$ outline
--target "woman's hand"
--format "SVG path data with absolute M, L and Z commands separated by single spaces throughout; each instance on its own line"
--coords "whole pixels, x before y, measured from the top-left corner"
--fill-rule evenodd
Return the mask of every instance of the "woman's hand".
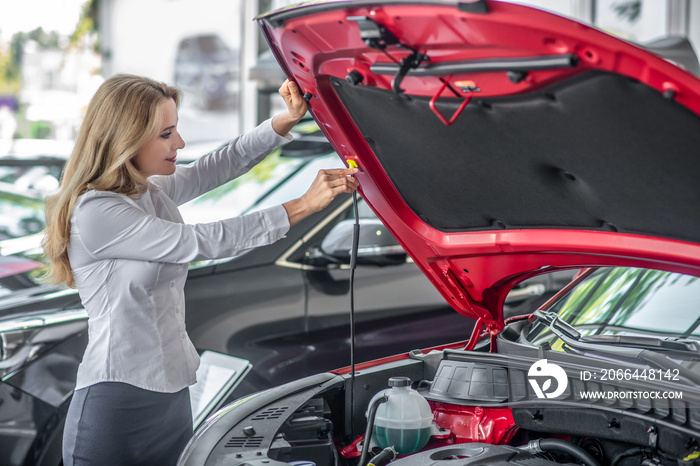
M 301 120 L 307 112 L 308 108 L 307 102 L 302 97 L 296 83 L 287 79 L 278 90 L 279 93 L 283 98 L 287 107 L 287 110 L 275 116 L 272 121 L 273 128 L 279 135 L 284 136 L 291 130 L 293 126 Z
M 308 191 L 298 199 L 283 204 L 289 216 L 290 226 L 295 224 L 312 214 L 321 210 L 328 206 L 335 197 L 342 193 L 352 193 L 358 188 L 359 184 L 356 178 L 352 177 L 359 170 L 356 168 L 349 168 L 345 169 L 338 169 L 320 170 Z

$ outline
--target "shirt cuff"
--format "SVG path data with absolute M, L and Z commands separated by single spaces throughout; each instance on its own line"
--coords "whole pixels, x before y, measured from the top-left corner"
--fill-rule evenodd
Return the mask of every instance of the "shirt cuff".
M 273 117 L 268 119 L 259 125 L 268 128 L 272 135 L 277 138 L 276 143 L 277 145 L 292 141 L 293 137 L 291 133 L 288 133 L 284 136 L 280 136 L 274 129 L 272 125 L 272 121 Z
M 280 205 L 261 210 L 261 212 L 265 217 L 268 223 L 270 232 L 275 241 L 284 237 L 290 228 L 289 217 L 285 208 L 281 205 Z

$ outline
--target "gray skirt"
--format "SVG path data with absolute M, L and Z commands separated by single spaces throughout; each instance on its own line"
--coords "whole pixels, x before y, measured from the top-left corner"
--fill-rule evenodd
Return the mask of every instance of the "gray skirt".
M 104 465 L 174 465 L 193 433 L 189 392 L 187 388 L 175 393 L 162 393 L 141 389 L 125 383 L 103 382 L 75 391 L 68 411 L 63 439 L 63 461 L 65 466 Z

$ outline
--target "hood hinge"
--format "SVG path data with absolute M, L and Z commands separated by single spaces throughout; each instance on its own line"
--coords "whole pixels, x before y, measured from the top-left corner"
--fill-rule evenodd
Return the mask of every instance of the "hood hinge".
M 398 70 L 392 81 L 392 88 L 396 94 L 401 94 L 403 91 L 400 87 L 401 82 L 408 72 L 412 69 L 418 68 L 422 62 L 430 60 L 428 56 L 419 52 L 411 47 L 401 43 L 397 37 L 395 36 L 383 26 L 366 16 L 348 16 L 345 20 L 355 22 L 360 30 L 360 37 L 367 46 L 377 49 L 383 52 L 396 63 L 400 65 Z M 394 45 L 408 50 L 412 53 L 400 61 L 400 62 L 386 52 L 386 47 L 390 45 Z
M 500 333 L 503 329 L 503 325 L 499 323 L 497 318 L 490 313 L 487 309 L 480 305 L 475 303 L 465 288 L 462 283 L 451 269 L 447 268 L 443 273 L 447 280 L 452 286 L 454 294 L 453 298 L 456 300 L 458 299 L 462 301 L 462 305 L 470 310 L 477 315 L 486 328 L 486 331 L 493 335 Z

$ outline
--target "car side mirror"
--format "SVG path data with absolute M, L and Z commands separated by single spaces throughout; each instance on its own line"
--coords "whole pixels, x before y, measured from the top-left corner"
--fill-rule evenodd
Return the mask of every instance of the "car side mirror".
M 390 265 L 398 265 L 406 262 L 407 255 L 401 246 L 379 219 L 361 219 L 357 260 L 358 265 L 375 265 L 379 266 Z M 349 264 L 351 251 L 354 225 L 355 221 L 351 218 L 340 222 L 334 226 L 321 243 L 320 253 L 329 258 L 329 262 L 335 262 L 341 264 Z

